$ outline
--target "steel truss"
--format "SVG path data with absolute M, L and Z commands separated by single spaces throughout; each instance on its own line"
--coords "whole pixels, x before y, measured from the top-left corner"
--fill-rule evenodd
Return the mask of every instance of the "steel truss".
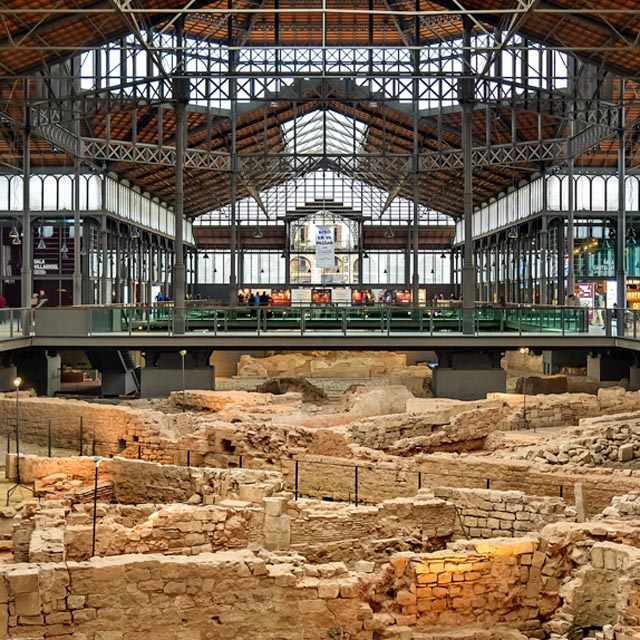
M 507 9 L 457 10 L 406 10 L 406 2 L 383 0 L 356 11 L 370 19 L 361 26 L 369 35 L 365 44 L 343 47 L 327 44 L 296 47 L 277 41 L 271 46 L 251 46 L 251 29 L 259 29 L 266 16 L 272 17 L 277 35 L 282 15 L 300 14 L 299 26 L 309 28 L 315 17 L 351 14 L 354 10 L 310 5 L 266 8 L 264 2 L 226 3 L 224 8 L 144 9 L 127 0 L 112 0 L 104 7 L 84 14 L 118 15 L 130 34 L 51 65 L 32 77 L 34 88 L 28 101 L 29 131 L 78 161 L 100 164 L 153 191 L 149 178 L 157 167 L 168 171 L 158 183 L 164 185 L 177 162 L 176 135 L 173 126 L 177 83 L 183 87 L 188 101 L 184 168 L 193 177 L 185 192 L 189 216 L 201 213 L 206 202 L 222 203 L 249 196 L 260 203 L 260 191 L 324 166 L 388 190 L 390 201 L 397 195 L 416 198 L 423 204 L 440 192 L 445 212 L 455 213 L 443 190 L 442 174 L 452 185 L 465 163 L 459 124 L 461 114 L 460 87 L 467 80 L 474 82 L 471 162 L 479 170 L 488 170 L 482 181 L 500 191 L 508 184 L 553 165 L 576 159 L 620 134 L 620 96 L 616 96 L 611 76 L 603 68 L 575 62 L 550 41 L 545 49 L 518 35 L 519 28 L 529 16 L 596 15 L 588 10 L 556 11 L 534 2 L 521 0 Z M 346 153 L 303 154 L 285 144 L 287 126 L 292 140 L 300 137 L 299 119 L 310 112 L 328 110 L 366 126 L 362 147 Z M 399 40 L 393 45 L 376 45 L 376 34 L 382 29 L 394 29 Z M 469 42 L 449 35 L 465 18 L 473 28 Z M 16 130 L 24 126 L 7 100 L 0 108 Z M 18 44 L 26 51 L 46 45 L 46 39 L 25 38 Z M 230 174 L 219 182 L 199 184 L 207 172 Z M 76 11 L 52 9 L 45 12 L 60 19 L 71 20 Z M 598 11 L 604 22 L 625 11 Z M 562 46 L 563 51 L 583 51 L 584 45 Z M 60 52 L 73 51 L 73 43 L 57 45 Z M 15 167 L 15 152 L 2 159 Z M 391 18 L 386 27 L 377 21 L 380 15 Z M 633 128 L 637 115 L 626 120 L 627 129 Z M 178 41 L 178 24 L 183 24 L 184 36 Z M 26 8 L 24 12 L 44 15 L 44 11 Z M 466 67 L 455 61 L 465 56 Z M 214 197 L 202 196 L 209 188 Z M 164 191 L 158 197 L 172 200 Z

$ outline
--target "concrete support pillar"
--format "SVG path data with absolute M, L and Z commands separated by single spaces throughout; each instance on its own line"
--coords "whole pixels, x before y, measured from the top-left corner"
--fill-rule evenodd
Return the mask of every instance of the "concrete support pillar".
M 41 349 L 31 349 L 15 352 L 12 357 L 17 369 L 17 373 L 23 380 L 23 388 L 34 388 L 39 396 L 52 396 L 60 389 L 60 381 L 61 359 L 57 353 Z
M 559 373 L 562 368 L 585 368 L 587 365 L 587 353 L 583 350 L 545 350 L 543 353 L 543 375 L 554 375 Z
M 148 350 L 144 353 L 145 365 L 140 371 L 141 385 L 141 397 L 166 397 L 172 392 L 187 389 L 196 389 L 213 390 L 215 386 L 215 374 L 214 367 L 209 364 L 211 353 L 211 349 L 201 349 L 197 350 L 186 350 L 184 357 L 177 351 L 168 351 Z
M 635 364 L 632 357 L 626 353 L 622 352 L 617 352 L 613 353 L 591 354 L 587 356 L 587 378 L 592 381 L 598 382 L 609 381 L 617 381 L 630 378 L 630 369 Z
M 506 392 L 506 373 L 500 366 L 500 352 L 481 353 L 477 352 L 460 353 L 454 352 L 437 352 L 439 363 L 433 372 L 432 389 L 435 397 L 450 398 L 464 400 L 484 399 L 488 393 L 499 392 Z

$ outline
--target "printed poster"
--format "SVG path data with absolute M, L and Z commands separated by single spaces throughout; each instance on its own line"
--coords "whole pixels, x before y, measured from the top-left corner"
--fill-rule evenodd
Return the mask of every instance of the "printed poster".
M 334 234 L 335 226 L 318 226 L 316 232 L 316 266 L 319 268 L 333 268 L 335 264 L 335 251 Z

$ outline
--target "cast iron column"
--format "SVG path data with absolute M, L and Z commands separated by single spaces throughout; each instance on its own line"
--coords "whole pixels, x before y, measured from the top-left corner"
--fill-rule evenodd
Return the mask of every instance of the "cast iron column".
M 24 142 L 23 153 L 23 206 L 22 235 L 21 288 L 21 306 L 30 310 L 33 285 L 32 278 L 32 246 L 30 212 L 30 181 L 31 167 L 30 144 L 32 131 L 29 104 L 29 87 L 28 80 L 25 80 L 24 85 L 25 98 L 24 113 L 24 127 L 23 138 Z M 30 332 L 30 322 L 23 322 L 23 333 L 28 336 Z
M 186 137 L 186 110 L 188 99 L 189 83 L 184 74 L 183 23 L 181 18 L 177 26 L 177 74 L 174 78 L 173 90 L 175 103 L 176 133 L 175 141 L 176 151 L 175 184 L 175 207 L 174 262 L 172 278 L 172 283 L 174 307 L 174 326 L 173 330 L 175 334 L 183 334 L 185 329 L 184 307 L 185 303 L 185 274 L 183 232 L 184 200 L 184 172 Z
M 624 100 L 625 82 L 621 78 L 619 93 L 618 120 L 618 204 L 616 256 L 616 277 L 617 299 L 619 308 L 623 309 L 627 307 L 626 278 L 626 204 L 625 200 L 626 162 L 625 137 L 624 133 L 625 119 Z

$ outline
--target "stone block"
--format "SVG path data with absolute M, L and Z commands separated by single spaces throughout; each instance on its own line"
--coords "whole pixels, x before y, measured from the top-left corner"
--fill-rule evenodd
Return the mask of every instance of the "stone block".
M 8 629 L 9 615 L 8 606 L 5 602 L 5 604 L 0 604 L 0 639 L 4 640 L 4 639 L 8 637 Z
M 604 568 L 604 552 L 603 548 L 599 547 L 593 547 L 591 551 L 591 562 L 594 568 L 599 569 Z
M 287 513 L 287 509 L 288 499 L 281 497 L 266 497 L 262 499 L 263 507 L 266 515 L 271 516 L 280 516 Z
M 40 600 L 39 593 L 37 592 L 21 593 L 17 593 L 15 597 L 15 607 L 16 615 L 21 616 L 36 616 L 40 614 Z
M 318 588 L 318 594 L 319 598 L 324 599 L 333 599 L 338 598 L 340 591 L 340 585 L 338 582 L 330 581 L 324 581 L 319 583 Z
M 618 460 L 621 462 L 628 462 L 634 460 L 634 447 L 633 443 L 621 445 L 618 449 Z
M 39 575 L 37 569 L 18 569 L 8 574 L 11 591 L 16 594 L 20 593 L 37 592 L 39 588 Z
M 373 573 L 375 570 L 375 563 L 371 561 L 360 560 L 355 563 L 354 567 L 356 572 L 369 573 Z

